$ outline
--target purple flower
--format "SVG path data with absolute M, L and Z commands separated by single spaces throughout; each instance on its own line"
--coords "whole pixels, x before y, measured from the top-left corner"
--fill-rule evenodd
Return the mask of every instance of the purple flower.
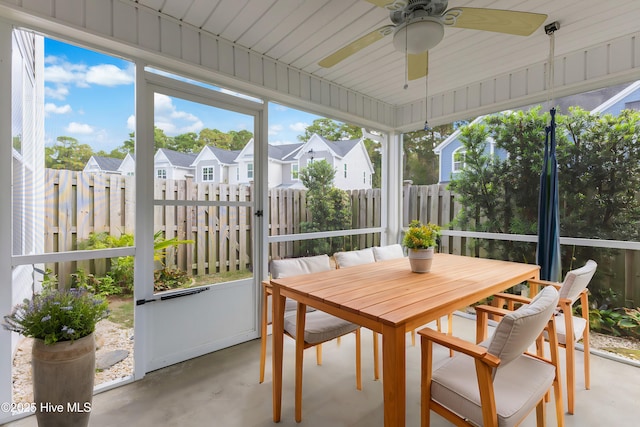
M 45 322 L 51 319 L 51 315 L 47 315 L 43 317 L 42 316 L 41 322 Z

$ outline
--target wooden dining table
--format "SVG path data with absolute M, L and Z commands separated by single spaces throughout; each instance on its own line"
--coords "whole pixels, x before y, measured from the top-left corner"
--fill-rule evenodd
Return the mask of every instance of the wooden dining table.
M 278 423 L 281 418 L 283 357 L 283 327 L 285 297 L 291 298 L 302 304 L 298 309 L 307 305 L 360 325 L 382 335 L 384 415 L 384 427 L 405 427 L 406 403 L 405 337 L 406 333 L 456 310 L 474 303 L 526 280 L 539 278 L 539 267 L 536 265 L 437 253 L 434 258 L 431 271 L 423 274 L 411 272 L 408 258 L 384 261 L 346 268 L 271 280 L 273 295 L 273 350 L 272 354 L 273 370 L 273 420 Z

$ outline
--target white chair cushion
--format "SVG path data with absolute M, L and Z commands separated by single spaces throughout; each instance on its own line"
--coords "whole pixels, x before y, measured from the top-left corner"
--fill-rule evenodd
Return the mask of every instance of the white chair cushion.
M 283 278 L 293 276 L 318 272 L 327 271 L 332 269 L 328 255 L 318 255 L 318 256 L 272 260 L 271 263 L 271 274 L 274 279 Z
M 328 255 L 320 255 L 318 256 L 273 260 L 271 262 L 271 275 L 275 279 L 317 272 L 327 271 L 332 269 Z M 285 313 L 294 312 L 297 310 L 297 302 L 289 298 L 285 299 Z M 268 323 L 271 323 L 272 317 L 271 300 L 269 300 L 267 317 Z M 307 306 L 307 312 L 315 311 L 315 308 Z
M 550 387 L 555 376 L 555 368 L 551 365 L 524 355 L 517 358 L 507 366 L 499 368 L 493 382 L 498 419 L 500 427 L 508 427 L 516 425 L 528 412 L 532 410 Z M 431 393 L 433 399 L 454 412 L 461 414 L 477 425 L 483 425 L 482 412 L 475 368 L 474 359 L 458 352 L 454 357 L 449 359 L 440 367 L 434 371 Z
M 357 330 L 360 326 L 321 311 L 314 311 L 306 314 L 304 340 L 308 344 L 316 344 L 325 342 Z M 295 339 L 296 335 L 296 314 L 292 313 L 285 316 L 284 323 L 284 330 Z
M 366 249 L 351 251 L 342 252 L 338 252 L 334 253 L 334 258 L 336 262 L 338 268 L 345 268 L 375 262 L 375 260 L 372 248 L 366 248 Z
M 404 253 L 401 244 L 392 244 L 394 245 L 381 246 L 373 248 L 373 253 L 376 261 L 381 261 L 393 259 L 404 258 Z
M 562 285 L 559 292 L 561 299 L 570 299 L 573 303 L 579 298 L 580 294 L 588 285 L 595 273 L 597 266 L 597 262 L 590 260 L 582 267 L 568 272 Z
M 565 345 L 567 344 L 567 336 L 566 331 L 564 313 L 557 313 L 555 318 L 555 322 L 558 342 Z M 574 342 L 579 341 L 582 337 L 582 335 L 586 326 L 586 321 L 583 317 L 573 316 L 572 323 L 573 321 L 574 337 Z M 549 339 L 545 330 L 545 339 Z
M 547 286 L 528 304 L 524 305 L 503 317 L 496 329 L 488 346 L 488 352 L 501 360 L 500 367 L 504 367 L 522 354 L 541 333 L 553 314 L 559 299 L 558 293 L 554 287 Z

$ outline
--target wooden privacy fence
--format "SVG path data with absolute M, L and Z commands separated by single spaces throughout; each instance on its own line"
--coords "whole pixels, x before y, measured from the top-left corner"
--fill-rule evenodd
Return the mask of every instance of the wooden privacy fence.
M 160 231 L 165 239 L 193 240 L 193 244 L 182 244 L 168 250 L 164 264 L 177 267 L 195 275 L 212 274 L 218 272 L 245 270 L 252 267 L 251 231 L 255 217 L 250 207 L 229 205 L 224 202 L 250 202 L 252 198 L 252 187 L 244 185 L 232 185 L 213 183 L 196 183 L 191 179 L 181 180 L 155 180 L 154 199 L 167 201 L 154 207 L 154 231 Z M 118 237 L 124 233 L 133 234 L 135 221 L 135 177 L 46 169 L 45 252 L 72 251 L 78 249 L 78 243 L 86 241 L 92 232 L 99 233 L 103 232 Z M 271 236 L 301 232 L 301 223 L 311 220 L 306 207 L 306 190 L 270 189 L 268 202 L 269 210 L 267 219 Z M 379 189 L 348 191 L 352 207 L 352 229 L 379 227 L 381 222 L 381 193 Z M 83 261 L 46 266 L 62 277 L 78 268 L 101 276 L 108 268 L 108 261 Z M 270 256 L 280 258 L 300 255 L 300 244 L 296 242 L 270 244 Z M 380 244 L 379 233 L 346 237 L 346 249 L 361 248 Z M 202 206 L 201 202 L 223 202 L 222 206 L 216 205 Z M 188 201 L 199 201 L 190 206 Z
M 154 208 L 154 230 L 167 239 L 193 240 L 193 244 L 182 244 L 167 251 L 165 265 L 177 267 L 191 275 L 202 275 L 250 269 L 253 263 L 251 232 L 255 218 L 250 207 L 232 205 L 236 202 L 251 202 L 253 195 L 251 186 L 210 183 L 198 183 L 188 180 L 156 180 L 153 198 L 167 202 Z M 45 235 L 45 252 L 74 251 L 79 243 L 87 240 L 91 232 L 103 232 L 117 237 L 124 233 L 133 234 L 135 219 L 135 182 L 134 177 L 46 169 Z M 410 219 L 445 225 L 453 221 L 461 207 L 455 195 L 442 185 L 414 186 L 407 182 L 403 187 L 403 226 L 408 226 Z M 306 207 L 306 191 L 290 189 L 271 189 L 269 193 L 267 222 L 270 236 L 301 233 L 301 224 L 311 219 Z M 637 261 L 640 257 L 639 251 L 628 251 L 597 261 L 604 267 L 603 261 L 609 264 L 605 287 L 613 289 L 630 302 L 640 298 Z M 382 198 L 380 189 L 348 191 L 352 207 L 352 230 L 381 226 Z M 109 259 L 60 263 L 46 266 L 61 278 L 78 269 L 101 276 L 109 269 Z M 478 255 L 478 249 L 469 244 L 471 239 L 455 236 L 443 236 L 440 248 L 442 252 L 465 255 Z M 347 236 L 340 242 L 346 251 L 380 245 L 380 233 Z M 270 258 L 302 257 L 301 242 L 270 243 Z M 223 205 L 202 205 L 202 202 L 222 202 Z M 189 200 L 199 202 L 190 205 Z

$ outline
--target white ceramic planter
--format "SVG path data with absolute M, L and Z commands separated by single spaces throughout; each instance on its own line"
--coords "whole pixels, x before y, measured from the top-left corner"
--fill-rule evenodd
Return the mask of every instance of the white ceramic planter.
M 430 271 L 434 254 L 434 249 L 435 248 L 431 247 L 426 249 L 409 249 L 408 254 L 409 259 L 412 271 L 418 273 L 426 273 Z

